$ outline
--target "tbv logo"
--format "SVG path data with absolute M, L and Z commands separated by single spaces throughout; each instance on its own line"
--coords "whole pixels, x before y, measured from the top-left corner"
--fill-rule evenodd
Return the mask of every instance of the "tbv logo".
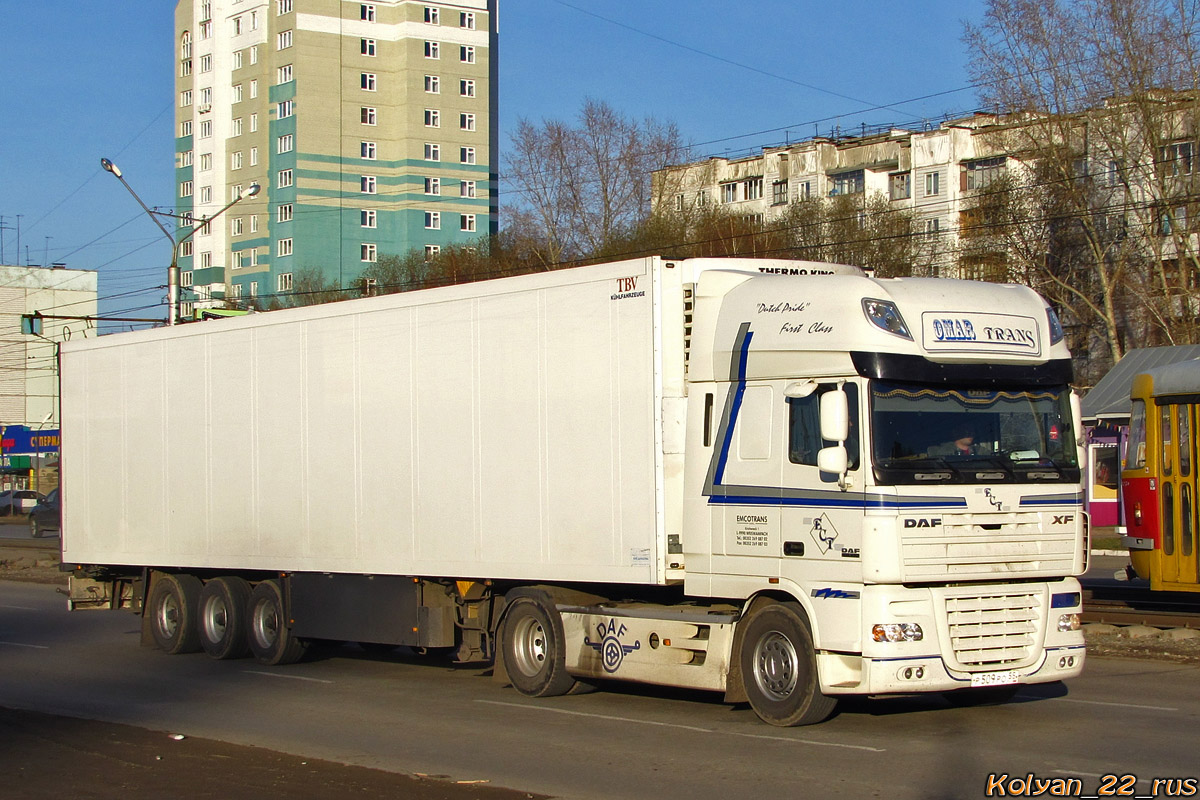
M 638 278 L 639 277 L 636 276 L 632 277 L 617 279 L 619 293 L 635 291 Z
M 904 528 L 928 528 L 940 526 L 942 524 L 940 518 L 906 518 L 903 522 Z

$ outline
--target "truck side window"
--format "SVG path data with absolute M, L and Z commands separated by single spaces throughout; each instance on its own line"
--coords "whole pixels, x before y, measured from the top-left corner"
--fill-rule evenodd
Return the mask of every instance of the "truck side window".
M 818 450 L 824 447 L 834 446 L 836 442 L 821 440 L 820 435 L 819 405 L 821 395 L 836 388 L 834 384 L 822 384 L 817 391 L 804 398 L 788 398 L 789 410 L 789 460 L 796 464 L 816 466 Z M 845 443 L 850 470 L 859 466 L 859 414 L 857 385 L 848 383 L 843 386 L 848 400 L 850 426 L 849 437 Z

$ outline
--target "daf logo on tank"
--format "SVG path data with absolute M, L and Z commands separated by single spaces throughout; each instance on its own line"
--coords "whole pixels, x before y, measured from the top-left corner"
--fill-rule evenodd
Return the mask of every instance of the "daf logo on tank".
M 926 350 L 933 351 L 1016 353 L 1038 356 L 1041 350 L 1041 341 L 1038 325 L 1034 319 L 1023 316 L 983 313 L 949 313 L 925 312 L 922 316 L 923 344 Z

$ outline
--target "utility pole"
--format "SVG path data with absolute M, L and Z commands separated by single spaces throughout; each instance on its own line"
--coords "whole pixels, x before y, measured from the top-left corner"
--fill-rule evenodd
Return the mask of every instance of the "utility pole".
M 15 216 L 17 221 L 16 224 L 17 250 L 16 262 L 19 266 L 21 255 L 21 247 L 20 226 L 21 220 L 23 215 L 19 214 Z
M 4 220 L 4 216 L 0 214 L 0 264 L 6 264 L 5 257 L 4 234 L 4 230 L 12 230 L 12 226 L 5 225 Z

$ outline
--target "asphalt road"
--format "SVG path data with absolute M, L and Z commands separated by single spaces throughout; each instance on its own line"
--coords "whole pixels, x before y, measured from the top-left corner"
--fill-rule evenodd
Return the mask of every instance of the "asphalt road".
M 139 619 L 127 612 L 90 611 L 70 614 L 52 586 L 0 581 L 0 706 L 110 721 L 397 772 L 435 774 L 560 797 L 579 798 L 726 798 L 730 797 L 981 798 L 991 772 L 1054 778 L 1079 777 L 1090 792 L 1105 774 L 1134 774 L 1141 793 L 1150 792 L 1152 778 L 1196 777 L 1200 745 L 1200 668 L 1163 663 L 1096 659 L 1070 686 L 1029 687 L 1005 707 L 954 709 L 937 696 L 855 701 L 831 722 L 810 728 L 776 729 L 763 725 L 746 707 L 728 707 L 709 694 L 623 687 L 579 696 L 533 700 L 498 686 L 482 669 L 454 667 L 411 656 L 372 658 L 347 645 L 310 661 L 283 668 L 265 668 L 252 661 L 215 662 L 202 655 L 169 656 L 139 645 Z

